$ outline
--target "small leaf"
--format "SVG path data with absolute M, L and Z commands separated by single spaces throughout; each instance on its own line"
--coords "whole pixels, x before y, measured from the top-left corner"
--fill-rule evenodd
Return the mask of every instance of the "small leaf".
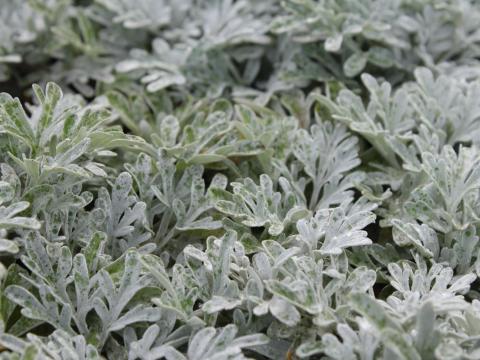
M 347 77 L 353 77 L 361 73 L 365 67 L 367 63 L 367 59 L 368 59 L 367 55 L 363 53 L 354 53 L 344 62 L 343 67 L 344 72 Z

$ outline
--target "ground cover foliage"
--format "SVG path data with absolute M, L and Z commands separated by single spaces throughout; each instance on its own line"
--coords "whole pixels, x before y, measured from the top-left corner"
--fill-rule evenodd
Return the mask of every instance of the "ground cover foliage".
M 0 359 L 136 360 L 311 359 L 365 360 L 374 359 L 480 359 L 480 73 L 480 3 L 472 0 L 11 0 L 0 2 L 0 140 Z

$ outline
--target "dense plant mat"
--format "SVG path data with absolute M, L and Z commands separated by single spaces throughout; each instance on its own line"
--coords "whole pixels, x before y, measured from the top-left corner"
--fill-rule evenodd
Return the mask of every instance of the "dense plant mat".
M 363 360 L 378 359 L 480 359 L 480 244 L 480 2 L 471 0 L 11 0 L 0 2 L 0 148 L 0 359 L 136 360 L 311 359 Z

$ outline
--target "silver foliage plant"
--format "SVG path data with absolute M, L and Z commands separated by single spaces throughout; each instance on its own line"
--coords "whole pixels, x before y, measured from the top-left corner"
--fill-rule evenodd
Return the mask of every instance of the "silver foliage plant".
M 480 29 L 480 2 L 472 0 L 265 0 L 13 0 L 0 3 L 0 79 L 3 91 L 0 95 L 0 359 L 52 360 L 157 360 L 324 359 L 353 360 L 480 359 Z

